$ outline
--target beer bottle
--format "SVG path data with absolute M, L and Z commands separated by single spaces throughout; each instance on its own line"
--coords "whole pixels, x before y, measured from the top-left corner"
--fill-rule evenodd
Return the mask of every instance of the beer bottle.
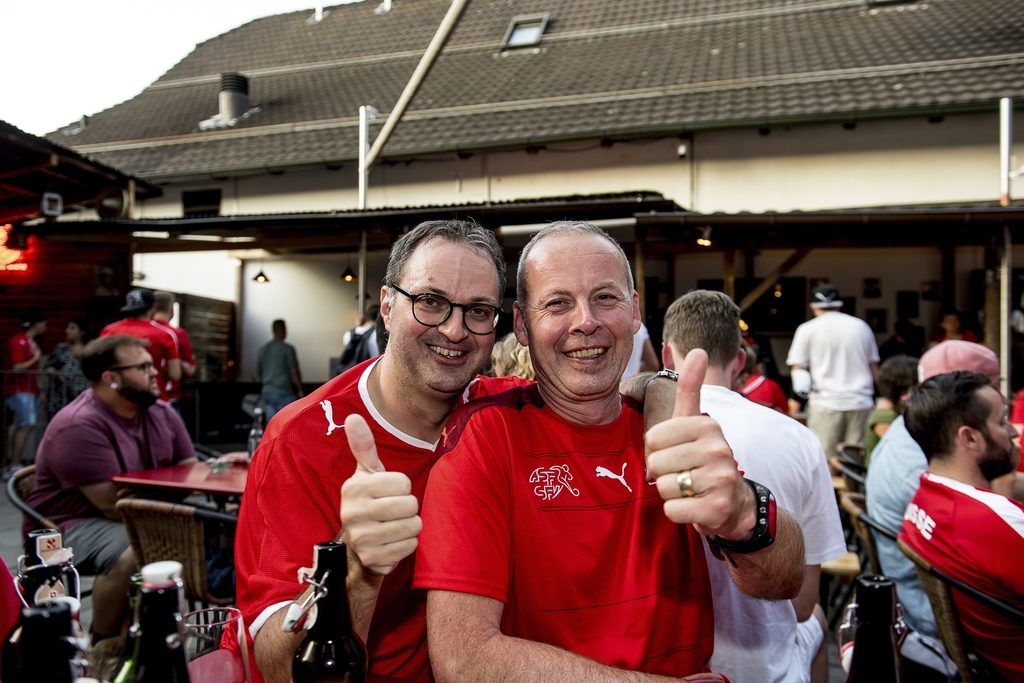
M 77 678 L 74 661 L 78 649 L 72 638 L 72 617 L 70 604 L 58 601 L 35 607 L 23 608 L 19 624 L 3 643 L 2 662 L 0 666 L 0 678 L 5 683 L 73 683 Z
M 47 528 L 30 531 L 26 539 L 25 554 L 18 558 L 17 584 L 28 606 L 35 606 L 65 595 L 70 595 L 78 599 L 77 574 L 74 570 L 70 551 L 63 548 L 60 530 Z
M 368 659 L 366 649 L 358 636 L 354 633 L 346 586 L 347 568 L 347 552 L 345 544 L 338 542 L 316 544 L 313 582 L 322 593 L 309 610 L 305 623 L 307 634 L 293 657 L 292 676 L 294 683 L 328 682 L 333 683 L 351 682 L 362 683 L 366 682 Z
M 184 602 L 181 578 L 182 566 L 179 562 L 165 561 L 146 565 L 142 569 L 142 581 L 136 606 L 132 637 L 136 640 L 136 654 L 132 683 L 186 683 L 190 682 L 185 651 L 186 636 L 183 622 Z
M 249 453 L 249 461 L 252 462 L 252 456 L 256 455 L 256 450 L 263 439 L 263 409 L 258 406 L 252 410 L 252 429 L 249 430 L 249 438 L 247 446 Z
M 895 583 L 891 580 L 880 576 L 860 576 L 857 581 L 855 592 L 855 608 L 853 616 L 856 626 L 852 656 L 847 683 L 902 683 L 903 678 L 898 643 Z
M 134 622 L 128 629 L 121 655 L 110 680 L 111 683 L 132 683 L 137 662 L 139 642 L 136 636 L 138 630 Z M 139 594 L 142 583 L 142 573 L 137 573 L 132 576 L 129 588 L 129 613 L 134 615 L 139 598 Z

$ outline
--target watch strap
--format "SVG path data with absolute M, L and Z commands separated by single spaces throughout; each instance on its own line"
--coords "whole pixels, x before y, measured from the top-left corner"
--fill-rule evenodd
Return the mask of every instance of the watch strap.
M 712 547 L 723 555 L 735 566 L 730 554 L 746 554 L 756 552 L 772 545 L 775 539 L 777 512 L 775 498 L 768 488 L 748 478 L 744 478 L 744 482 L 750 487 L 754 495 L 755 507 L 755 525 L 753 533 L 750 538 L 744 541 L 729 541 L 717 536 L 709 536 L 708 540 Z

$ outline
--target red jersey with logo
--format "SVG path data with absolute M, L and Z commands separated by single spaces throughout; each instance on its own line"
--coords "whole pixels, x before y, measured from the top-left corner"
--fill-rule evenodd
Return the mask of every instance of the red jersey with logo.
M 424 529 L 420 535 L 414 587 L 479 594 L 505 603 L 500 629 L 504 635 L 552 644 L 614 667 L 676 677 L 705 672 L 713 650 L 714 624 L 708 572 L 701 537 L 688 525 L 676 525 L 666 518 L 657 488 L 645 481 L 642 414 L 625 398 L 621 414 L 611 425 L 587 426 L 568 422 L 544 406 L 535 384 L 474 402 L 455 411 L 438 451 L 443 455 L 431 472 L 422 514 Z
M 754 402 L 774 409 L 788 415 L 788 401 L 785 393 L 778 383 L 762 375 L 751 375 L 746 384 L 740 389 L 739 393 Z
M 388 471 L 404 472 L 412 481 L 412 492 L 421 504 L 436 445 L 406 435 L 385 420 L 370 401 L 366 382 L 376 357 L 350 369 L 311 394 L 286 406 L 269 424 L 251 465 L 240 511 L 236 538 L 237 602 L 252 633 L 256 633 L 268 617 L 291 602 L 303 588 L 297 581 L 298 568 L 313 566 L 313 545 L 336 539 L 340 532 L 340 493 L 342 485 L 357 468 L 342 426 L 346 417 L 352 413 L 364 416 L 373 434 L 381 462 Z M 371 672 L 416 681 L 432 681 L 427 652 L 425 617 L 425 594 L 412 592 L 414 557 L 410 555 L 383 579 L 367 641 Z M 479 378 L 468 388 L 469 398 L 486 395 L 493 390 L 490 378 Z
M 1024 557 L 1024 505 L 991 491 L 926 472 L 921 477 L 920 487 L 907 509 L 901 536 L 905 542 L 936 568 L 950 576 L 1020 609 L 1024 609 L 1024 572 L 1020 563 Z M 952 593 L 962 625 L 976 652 L 993 665 L 1008 683 L 1024 682 L 1024 657 L 1022 653 L 1024 626 L 1016 623 L 954 589 Z
M 196 365 L 196 359 L 189 336 L 185 329 L 173 326 L 164 321 L 153 319 L 154 323 L 171 332 L 175 337 L 178 344 L 179 356 L 183 364 Z M 169 380 L 168 396 L 168 400 L 174 401 L 181 399 L 181 380 Z
M 121 321 L 110 324 L 101 331 L 100 336 L 127 335 L 145 339 L 150 342 L 146 349 L 152 357 L 154 365 L 158 372 L 157 382 L 161 392 L 161 399 L 169 400 L 168 388 L 167 361 L 180 358 L 177 339 L 173 333 L 151 320 L 150 321 L 128 318 Z
M 31 359 L 39 348 L 35 341 L 22 332 L 10 338 L 8 344 L 8 355 L 11 366 L 15 363 L 22 363 Z M 19 374 L 13 375 L 12 388 L 8 391 L 9 395 L 21 393 L 26 393 L 38 395 L 38 387 L 36 374 Z M 22 370 L 24 371 L 40 370 L 38 360 L 32 365 Z

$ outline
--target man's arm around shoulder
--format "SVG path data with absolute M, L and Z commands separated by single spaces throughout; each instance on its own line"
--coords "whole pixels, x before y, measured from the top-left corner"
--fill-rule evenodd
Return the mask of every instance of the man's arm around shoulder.
M 546 681 L 552 683 L 596 682 L 637 683 L 679 680 L 674 678 L 618 669 L 594 661 L 582 656 L 550 645 L 507 636 L 501 633 L 499 624 L 505 604 L 491 598 L 470 594 L 433 590 L 428 593 L 427 612 L 428 645 L 432 669 L 438 683 L 489 681 L 501 680 L 507 683 Z M 722 681 L 720 675 L 700 674 L 693 680 Z

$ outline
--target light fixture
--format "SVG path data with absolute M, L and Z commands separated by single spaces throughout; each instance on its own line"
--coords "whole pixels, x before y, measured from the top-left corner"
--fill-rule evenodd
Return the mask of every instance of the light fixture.
M 712 230 L 711 226 L 706 226 L 701 229 L 701 236 L 696 239 L 697 244 L 704 247 L 708 247 L 712 246 L 711 235 Z
M 345 270 L 339 277 L 340 280 L 347 283 L 357 280 L 357 274 L 352 270 L 350 262 L 348 255 L 346 258 L 347 262 L 347 266 Z
M 260 269 L 256 275 L 253 279 L 254 282 L 262 284 L 269 283 L 269 278 L 263 273 L 262 266 L 263 260 L 261 257 L 260 262 Z

